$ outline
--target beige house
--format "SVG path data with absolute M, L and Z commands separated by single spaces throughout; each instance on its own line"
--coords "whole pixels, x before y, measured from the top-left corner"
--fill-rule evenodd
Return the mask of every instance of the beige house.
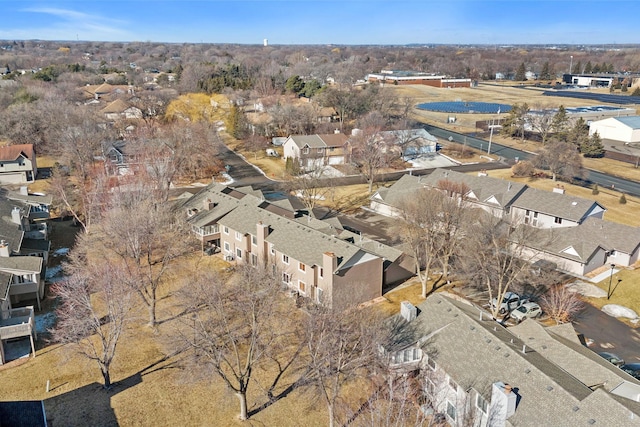
M 37 167 L 35 151 L 32 144 L 21 144 L 19 145 L 11 145 L 0 147 L 0 184 L 18 184 L 31 183 L 35 181 L 37 174 Z
M 114 121 L 122 119 L 142 119 L 142 111 L 138 108 L 130 105 L 126 102 L 121 99 L 116 99 L 107 105 L 99 111 L 108 119 L 106 120 Z
M 227 260 L 251 264 L 266 263 L 281 272 L 283 284 L 305 297 L 317 303 L 336 309 L 342 309 L 368 301 L 381 296 L 383 280 L 383 259 L 351 243 L 321 232 L 298 222 L 250 205 L 241 203 L 237 208 L 219 220 L 221 231 L 220 237 L 222 252 Z
M 335 134 L 313 135 L 293 135 L 289 136 L 283 145 L 284 153 L 283 160 L 290 158 L 299 163 L 300 167 L 307 170 L 312 170 L 327 165 L 336 165 L 349 163 L 351 158 L 351 145 L 347 136 L 341 133 L 333 133 Z

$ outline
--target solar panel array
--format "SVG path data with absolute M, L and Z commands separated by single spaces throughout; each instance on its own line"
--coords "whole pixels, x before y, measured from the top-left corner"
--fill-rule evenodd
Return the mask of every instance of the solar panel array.
M 416 108 L 435 112 L 458 113 L 468 113 L 489 114 L 504 113 L 509 112 L 512 108 L 510 105 L 497 103 L 454 101 L 448 101 L 446 102 L 440 102 L 422 103 L 417 105 Z
M 640 97 L 636 96 L 630 96 L 607 94 L 602 94 L 580 91 L 544 91 L 542 95 L 551 96 L 568 97 L 582 99 L 587 99 L 614 104 L 624 105 L 633 104 L 640 104 Z

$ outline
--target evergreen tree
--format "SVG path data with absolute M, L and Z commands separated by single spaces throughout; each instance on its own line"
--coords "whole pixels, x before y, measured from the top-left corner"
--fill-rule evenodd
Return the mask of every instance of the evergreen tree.
M 525 81 L 527 80 L 526 75 L 526 68 L 524 62 L 522 62 L 518 68 L 516 72 L 514 80 L 517 81 Z
M 591 63 L 591 61 L 588 61 L 584 69 L 584 73 L 590 73 L 595 72 Z
M 585 142 L 580 145 L 580 151 L 585 157 L 590 158 L 600 158 L 604 156 L 604 147 L 601 141 L 600 135 L 596 132 L 587 138 Z
M 567 130 L 569 122 L 565 107 L 561 105 L 556 113 L 553 118 L 551 125 L 551 130 L 554 134 L 557 139 L 564 140 L 566 137 Z
M 539 78 L 541 80 L 547 80 L 551 79 L 550 68 L 549 62 L 547 60 L 543 65 L 542 69 L 540 73 Z
M 572 74 L 580 74 L 582 71 L 582 66 L 581 61 L 578 61 L 575 65 L 572 71 L 571 70 Z
M 304 90 L 305 86 L 304 82 L 297 74 L 288 78 L 285 84 L 285 89 L 290 92 L 296 95 L 301 95 Z
M 592 194 L 594 195 L 598 195 L 599 193 L 599 188 L 597 183 L 593 185 Z
M 579 147 L 588 142 L 589 136 L 589 127 L 583 118 L 578 118 L 580 119 L 576 120 L 573 126 L 567 133 L 566 137 L 566 141 Z
M 620 197 L 619 202 L 621 204 L 626 204 L 627 202 L 626 198 L 624 194 L 623 193 Z

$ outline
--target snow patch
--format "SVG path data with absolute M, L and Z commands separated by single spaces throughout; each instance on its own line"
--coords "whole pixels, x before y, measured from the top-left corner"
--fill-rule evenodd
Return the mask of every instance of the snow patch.
M 45 280 L 50 281 L 56 281 L 61 279 L 60 274 L 61 276 L 62 270 L 62 266 L 58 265 L 59 266 L 55 266 L 48 268 L 47 269 L 45 275 Z
M 608 304 L 602 307 L 602 311 L 610 316 L 618 318 L 618 317 L 627 318 L 633 320 L 637 320 L 638 316 L 636 312 L 629 308 L 622 306 L 614 304 Z
M 60 256 L 67 256 L 70 250 L 69 248 L 60 248 L 53 252 L 53 256 L 55 257 Z
M 592 284 L 587 283 L 582 281 L 577 281 L 567 285 L 567 290 L 571 292 L 576 292 L 584 296 L 598 298 L 602 298 L 607 296 L 606 291 Z
M 36 315 L 35 318 L 36 331 L 38 334 L 45 333 L 54 326 L 56 321 L 56 317 L 54 312 L 50 312 L 40 315 Z

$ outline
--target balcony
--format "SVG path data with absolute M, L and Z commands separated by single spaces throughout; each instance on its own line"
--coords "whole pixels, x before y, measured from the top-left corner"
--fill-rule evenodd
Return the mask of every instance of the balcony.
M 4 319 L 0 319 L 0 365 L 5 363 L 5 353 L 3 340 L 7 340 L 29 336 L 30 340 L 32 357 L 35 357 L 35 339 L 37 339 L 34 311 L 33 305 L 27 307 L 12 309 L 8 312 L 9 317 Z

